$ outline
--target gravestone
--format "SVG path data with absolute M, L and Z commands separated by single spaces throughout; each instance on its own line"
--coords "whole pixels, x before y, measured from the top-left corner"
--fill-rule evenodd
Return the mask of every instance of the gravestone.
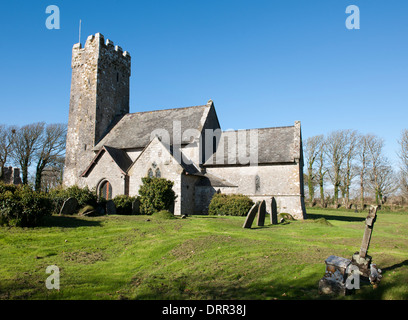
M 278 214 L 277 209 L 277 205 L 276 201 L 274 197 L 272 197 L 271 206 L 271 214 L 270 218 L 271 220 L 271 224 L 275 225 L 278 224 L 277 216 Z
M 60 211 L 60 215 L 71 215 L 77 213 L 78 205 L 78 200 L 77 202 L 76 198 L 67 198 L 69 199 L 65 200 L 62 206 Z
M 349 275 L 348 271 L 351 260 L 336 256 L 332 255 L 325 260 L 326 268 L 324 276 L 319 282 L 319 294 L 327 294 L 346 295 L 351 292 L 347 290 L 346 282 Z
M 140 214 L 140 201 L 136 196 L 136 198 L 132 203 L 132 215 L 136 215 Z
M 266 203 L 263 199 L 258 208 L 257 226 L 264 226 L 266 211 Z
M 326 272 L 324 277 L 319 282 L 319 293 L 324 294 L 328 294 L 332 293 L 345 295 L 350 292 L 350 288 L 348 286 L 350 279 L 360 279 L 360 275 L 370 281 L 374 288 L 376 288 L 382 277 L 380 268 L 379 270 L 375 264 L 373 264 L 371 256 L 367 255 L 368 249 L 370 242 L 374 224 L 376 220 L 376 213 L 378 209 L 378 206 L 373 206 L 369 209 L 369 213 L 365 221 L 365 230 L 361 246 L 359 252 L 354 253 L 351 260 L 335 256 L 331 256 L 326 259 Z
M 112 215 L 116 214 L 116 207 L 113 201 L 114 200 L 108 200 L 106 204 L 106 214 L 108 215 Z
M 377 206 L 373 206 L 369 209 L 369 213 L 365 221 L 365 230 L 361 246 L 360 251 L 353 254 L 352 259 L 352 264 L 357 266 L 364 277 L 369 278 L 371 274 L 371 263 L 372 257 L 367 254 L 372 234 L 375 221 L 376 221 L 377 215 L 376 215 L 378 208 Z
M 244 223 L 243 228 L 251 228 L 253 222 L 257 213 L 260 202 L 256 202 L 249 211 L 247 215 L 246 219 Z
M 365 258 L 367 255 L 368 248 L 370 243 L 372 233 L 375 221 L 377 216 L 376 215 L 378 207 L 372 207 L 369 209 L 369 213 L 366 219 L 365 225 L 366 223 L 366 225 L 362 243 L 359 254 L 361 258 Z

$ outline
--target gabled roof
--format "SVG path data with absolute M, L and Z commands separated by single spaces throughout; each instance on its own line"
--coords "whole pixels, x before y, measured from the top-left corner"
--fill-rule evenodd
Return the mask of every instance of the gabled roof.
M 142 112 L 125 114 L 93 149 L 96 151 L 100 150 L 104 145 L 108 145 L 117 149 L 124 149 L 143 148 L 147 146 L 151 139 L 151 134 L 157 129 L 164 130 L 169 133 L 170 143 L 173 144 L 173 132 L 174 126 L 179 124 L 182 133 L 189 129 L 195 129 L 201 132 L 208 113 L 211 107 L 211 103 L 206 105 L 196 106 L 184 108 L 180 108 Z M 189 137 L 184 137 L 189 140 L 180 141 L 183 145 L 191 142 Z
M 103 146 L 109 154 L 123 172 L 126 172 L 132 163 L 131 159 L 125 151 L 107 146 Z
M 118 166 L 122 173 L 125 174 L 128 169 L 131 165 L 132 161 L 125 151 L 107 146 L 103 146 L 93 159 L 89 165 L 86 169 L 81 175 L 81 177 L 85 177 L 89 175 L 89 174 L 97 163 L 104 153 L 107 153 Z
M 160 140 L 157 136 L 150 141 L 149 142 L 133 163 L 128 167 L 127 172 L 129 172 L 132 166 L 136 164 L 145 151 L 149 148 L 150 144 L 156 141 L 162 145 L 169 154 L 174 160 L 177 163 L 183 168 L 185 173 L 187 174 L 194 175 L 202 175 L 200 171 L 188 157 L 180 151 L 180 156 L 175 157 L 174 153 L 174 149 L 172 145 L 169 145 Z

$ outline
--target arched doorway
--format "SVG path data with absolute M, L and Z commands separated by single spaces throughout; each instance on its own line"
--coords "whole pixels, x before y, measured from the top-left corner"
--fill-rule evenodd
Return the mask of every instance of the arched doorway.
M 109 181 L 106 180 L 102 182 L 99 189 L 99 196 L 107 200 L 111 200 L 112 198 L 112 187 Z

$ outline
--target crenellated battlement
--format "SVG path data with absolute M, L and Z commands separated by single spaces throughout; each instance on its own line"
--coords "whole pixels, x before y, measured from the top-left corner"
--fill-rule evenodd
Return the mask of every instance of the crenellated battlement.
M 96 35 L 89 35 L 85 43 L 84 47 L 79 43 L 74 44 L 72 51 L 72 69 L 79 66 L 93 58 L 99 59 L 103 57 L 107 58 L 108 62 L 115 63 L 123 64 L 125 68 L 130 68 L 131 57 L 128 51 L 124 51 L 120 46 L 114 44 L 112 40 L 106 39 L 106 42 L 103 35 L 99 33 L 94 34 Z

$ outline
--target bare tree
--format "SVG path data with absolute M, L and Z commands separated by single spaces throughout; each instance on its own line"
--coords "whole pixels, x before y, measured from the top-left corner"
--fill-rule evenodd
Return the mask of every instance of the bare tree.
M 310 137 L 306 140 L 305 149 L 304 147 L 305 153 L 305 158 L 307 165 L 307 182 L 310 202 L 312 202 L 314 198 L 315 181 L 316 176 L 315 171 L 313 167 L 317 157 L 318 157 L 319 153 L 320 146 L 323 141 L 323 135 L 319 135 Z
M 388 160 L 383 153 L 384 140 L 375 136 L 368 145 L 368 153 L 370 165 L 369 170 L 369 185 L 374 194 L 377 204 L 380 204 L 382 202 L 384 195 L 390 194 L 396 190 L 396 186 L 394 173 L 391 165 L 390 165 Z
M 341 184 L 343 199 L 347 208 L 349 207 L 350 197 L 350 189 L 353 178 L 357 175 L 357 173 L 354 161 L 356 157 L 357 149 L 359 138 L 357 131 L 347 130 L 344 133 L 345 146 L 344 149 L 344 166 L 341 170 L 342 174 L 342 186 Z
M 372 145 L 377 138 L 375 136 L 368 134 L 360 136 L 358 144 L 357 154 L 358 162 L 359 162 L 358 169 L 358 173 L 360 180 L 359 185 L 360 183 L 360 202 L 361 208 L 364 208 L 365 191 L 365 187 L 366 183 L 368 170 L 371 168 L 371 164 L 369 152 L 369 146 Z
M 3 124 L 0 124 L 0 181 L 3 177 L 4 171 L 4 167 L 6 164 L 9 158 L 12 148 L 12 146 L 14 139 L 16 131 L 16 127 L 12 126 L 7 126 Z
M 391 195 L 398 189 L 398 180 L 396 176 L 392 166 L 388 164 L 383 165 L 379 168 L 377 177 L 376 182 L 376 199 L 377 203 L 381 203 L 385 202 L 385 196 L 389 197 Z
M 326 175 L 328 171 L 326 167 L 325 152 L 325 145 L 326 147 L 324 136 L 322 136 L 322 139 L 319 145 L 319 148 L 317 153 L 316 162 L 317 169 L 316 170 L 316 179 L 319 186 L 320 194 L 321 206 L 324 207 L 326 206 L 325 200 L 324 189 L 324 184 L 326 179 Z
M 346 157 L 347 135 L 349 134 L 349 130 L 336 130 L 338 131 L 331 132 L 326 139 L 326 146 L 325 150 L 328 161 L 330 168 L 328 171 L 329 176 L 334 187 L 334 205 L 338 206 L 339 190 L 342 181 L 341 176 L 341 171 L 344 161 Z
M 65 150 L 66 138 L 66 134 L 67 128 L 66 124 L 50 124 L 45 127 L 45 129 L 39 140 L 39 147 L 35 155 L 35 158 L 37 162 L 36 168 L 35 179 L 35 190 L 39 191 L 41 188 L 42 176 L 44 171 L 47 167 L 51 167 L 58 168 L 57 165 L 59 163 L 62 154 Z
M 404 129 L 401 134 L 401 138 L 398 141 L 400 148 L 399 152 L 397 153 L 399 158 L 400 158 L 400 181 L 399 181 L 402 194 L 404 197 L 408 197 L 408 129 Z
M 41 136 L 43 132 L 45 126 L 44 122 L 40 122 L 26 125 L 16 130 L 15 137 L 13 141 L 12 148 L 12 153 L 11 155 L 15 162 L 19 164 L 21 168 L 23 184 L 28 184 L 28 170 L 30 166 L 34 156 L 36 152 L 41 146 Z

